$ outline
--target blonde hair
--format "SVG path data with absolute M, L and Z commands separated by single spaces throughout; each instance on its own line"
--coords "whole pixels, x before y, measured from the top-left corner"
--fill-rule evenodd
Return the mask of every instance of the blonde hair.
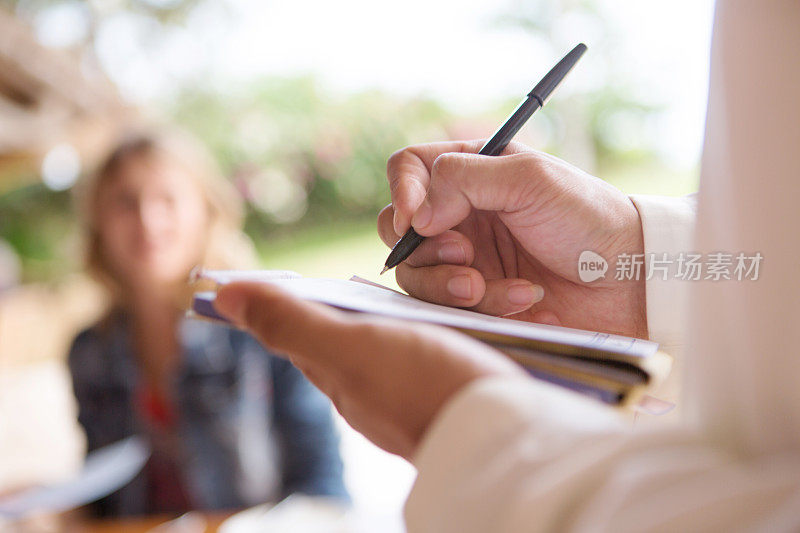
M 218 166 L 207 150 L 197 141 L 185 133 L 173 129 L 156 132 L 142 131 L 127 135 L 117 144 L 97 170 L 76 189 L 77 204 L 85 234 L 85 259 L 88 272 L 107 288 L 115 304 L 122 305 L 126 299 L 125 288 L 105 260 L 98 225 L 99 192 L 131 159 L 146 157 L 160 157 L 182 166 L 198 185 L 206 202 L 209 218 L 204 251 L 200 267 L 216 269 L 251 268 L 256 264 L 256 254 L 252 243 L 241 230 L 243 219 L 243 206 L 239 195 L 229 181 L 224 178 Z M 185 290 L 176 297 L 183 303 L 186 297 Z

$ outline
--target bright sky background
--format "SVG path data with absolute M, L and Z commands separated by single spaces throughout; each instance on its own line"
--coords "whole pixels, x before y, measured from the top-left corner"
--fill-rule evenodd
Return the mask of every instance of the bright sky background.
M 342 93 L 377 88 L 403 95 L 427 95 L 437 97 L 458 114 L 484 110 L 503 98 L 522 97 L 554 62 L 577 42 L 587 42 L 589 51 L 559 93 L 588 92 L 621 79 L 632 83 L 640 97 L 667 108 L 652 129 L 667 162 L 688 169 L 697 162 L 701 143 L 707 88 L 708 53 L 713 5 L 712 0 L 675 0 L 671 1 L 609 0 L 596 2 L 613 30 L 607 38 L 582 16 L 561 17 L 547 40 L 497 20 L 514 12 L 525 0 L 405 0 L 401 3 L 366 0 L 213 0 L 201 5 L 183 27 L 166 35 L 154 33 L 141 18 L 127 14 L 116 16 L 100 27 L 97 49 L 101 62 L 129 99 L 142 104 L 169 97 L 184 85 L 201 83 L 226 92 L 261 76 L 315 74 L 328 90 Z M 38 19 L 38 33 L 43 41 L 56 44 L 68 42 L 83 32 L 75 9 L 62 8 Z M 540 3 L 557 10 L 572 3 L 568 0 L 554 0 Z M 608 49 L 615 51 L 612 61 L 606 61 Z M 154 3 L 167 3 L 171 0 L 150 0 Z

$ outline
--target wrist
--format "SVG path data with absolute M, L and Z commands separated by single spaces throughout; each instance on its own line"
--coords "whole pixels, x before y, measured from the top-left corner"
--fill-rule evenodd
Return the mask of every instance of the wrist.
M 638 275 L 626 276 L 620 276 L 618 268 L 622 268 L 622 262 L 630 261 L 635 257 L 637 261 L 643 261 L 645 250 L 644 236 L 641 217 L 633 202 L 625 196 L 614 210 L 612 216 L 603 223 L 604 233 L 598 252 L 608 263 L 608 270 L 603 281 L 606 286 L 617 288 L 622 285 L 634 287 L 640 282 L 643 291 L 644 285 L 644 265 L 641 266 Z
M 599 254 L 608 262 L 608 269 L 604 277 L 595 287 L 611 291 L 609 296 L 615 303 L 615 327 L 613 332 L 637 338 L 648 338 L 646 303 L 646 293 L 647 263 L 645 259 L 645 242 L 641 216 L 633 202 L 626 196 L 620 194 L 621 198 L 613 212 L 613 218 L 606 223 L 605 246 Z

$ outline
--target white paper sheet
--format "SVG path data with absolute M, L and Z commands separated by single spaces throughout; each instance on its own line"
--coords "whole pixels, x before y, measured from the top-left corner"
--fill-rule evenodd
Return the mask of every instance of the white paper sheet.
M 0 523 L 4 519 L 19 519 L 37 513 L 57 513 L 87 504 L 111 493 L 128 483 L 143 467 L 149 456 L 149 446 L 139 437 L 134 436 L 99 449 L 89 454 L 81 471 L 76 477 L 59 484 L 29 489 L 0 499 Z
M 365 283 L 360 278 L 350 281 L 330 279 L 277 276 L 270 271 L 238 271 L 234 280 L 266 281 L 278 286 L 300 298 L 330 305 L 339 308 L 407 320 L 431 323 L 457 328 L 542 342 L 620 353 L 632 357 L 649 357 L 657 351 L 658 344 L 649 341 L 621 336 L 526 322 L 490 316 L 462 309 L 457 309 L 425 302 L 372 282 Z M 229 274 L 216 271 L 204 271 L 199 273 L 199 278 L 212 280 L 222 284 L 233 281 L 234 277 Z

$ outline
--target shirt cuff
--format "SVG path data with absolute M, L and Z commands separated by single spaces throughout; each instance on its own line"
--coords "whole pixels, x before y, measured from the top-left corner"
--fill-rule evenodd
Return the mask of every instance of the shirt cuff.
M 678 255 L 692 253 L 693 234 L 696 206 L 695 194 L 685 197 L 675 197 L 632 195 L 630 198 L 639 212 L 642 223 L 644 242 L 646 286 L 646 309 L 649 339 L 659 343 L 664 351 L 671 352 L 684 344 L 683 323 L 685 312 L 685 282 L 678 279 Z
M 418 470 L 418 475 L 405 507 L 405 516 L 409 531 L 454 531 L 452 520 L 456 515 L 469 522 L 469 511 L 462 509 L 464 500 L 455 496 L 454 488 L 468 486 L 475 475 L 476 465 L 489 461 L 504 444 L 519 438 L 524 432 L 536 442 L 535 455 L 543 460 L 556 456 L 575 441 L 576 435 L 607 433 L 625 428 L 625 418 L 617 411 L 603 404 L 560 387 L 529 378 L 490 377 L 476 380 L 457 393 L 441 410 L 426 433 L 412 462 Z

